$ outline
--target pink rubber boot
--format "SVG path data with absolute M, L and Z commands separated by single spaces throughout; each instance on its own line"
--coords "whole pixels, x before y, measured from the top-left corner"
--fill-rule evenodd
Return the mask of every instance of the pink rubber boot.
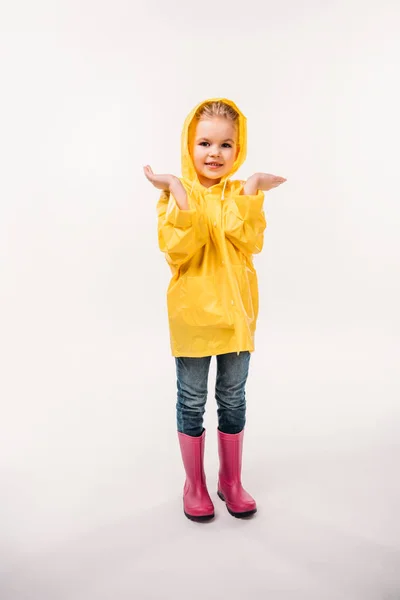
M 203 430 L 201 437 L 194 437 L 178 432 L 178 435 L 183 462 L 186 474 L 183 497 L 184 512 L 187 517 L 194 521 L 205 521 L 214 518 L 214 506 L 212 502 L 207 489 L 204 468 L 205 430 Z
M 231 515 L 238 518 L 248 517 L 257 511 L 256 502 L 243 488 L 241 482 L 242 454 L 244 429 L 240 432 L 236 434 L 228 434 L 221 432 L 218 428 L 218 447 L 220 463 L 218 486 L 218 495 L 226 504 L 228 510 Z

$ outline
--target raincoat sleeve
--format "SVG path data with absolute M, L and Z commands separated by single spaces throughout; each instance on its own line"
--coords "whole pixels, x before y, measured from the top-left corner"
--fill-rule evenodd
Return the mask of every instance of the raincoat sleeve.
M 226 208 L 224 225 L 225 235 L 239 250 L 246 254 L 255 254 L 260 253 L 263 247 L 264 239 L 264 234 L 267 224 L 263 208 L 264 198 L 264 194 L 260 189 L 256 195 L 240 195 L 240 190 L 232 196 Z
M 160 250 L 166 254 L 167 261 L 171 264 L 176 266 L 180 266 L 191 259 L 196 252 L 205 245 L 209 237 L 209 232 L 207 224 L 204 218 L 196 209 L 182 210 L 179 208 L 172 194 L 168 191 L 163 191 L 157 204 L 158 226 L 158 240 Z

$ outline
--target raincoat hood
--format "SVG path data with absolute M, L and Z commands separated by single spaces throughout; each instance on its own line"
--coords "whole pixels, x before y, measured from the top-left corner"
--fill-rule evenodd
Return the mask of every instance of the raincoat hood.
M 239 147 L 238 155 L 230 172 L 221 178 L 220 183 L 224 182 L 236 172 L 244 162 L 247 154 L 247 119 L 232 100 L 224 98 L 212 98 L 203 101 L 193 108 L 186 118 L 184 124 L 181 137 L 181 155 L 182 177 L 189 182 L 200 184 L 193 162 L 190 152 L 190 140 L 189 136 L 190 126 L 195 117 L 196 112 L 203 106 L 211 102 L 223 102 L 232 107 L 238 114 L 238 136 L 237 143 Z

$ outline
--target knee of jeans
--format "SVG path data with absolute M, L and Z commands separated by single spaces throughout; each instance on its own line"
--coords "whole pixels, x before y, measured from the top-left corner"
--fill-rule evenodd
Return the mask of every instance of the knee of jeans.
M 218 406 L 223 409 L 228 410 L 243 410 L 246 406 L 246 398 L 244 393 L 240 394 L 233 394 L 229 395 L 218 393 L 217 392 L 216 397 Z
M 181 408 L 185 408 L 199 412 L 203 412 L 205 407 L 207 396 L 206 394 L 200 395 L 188 395 L 182 392 L 177 394 L 177 406 Z

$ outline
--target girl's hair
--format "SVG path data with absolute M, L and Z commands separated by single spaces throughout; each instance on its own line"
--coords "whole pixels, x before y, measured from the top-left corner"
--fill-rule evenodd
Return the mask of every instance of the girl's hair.
M 216 117 L 222 117 L 226 118 L 230 120 L 236 125 L 239 117 L 238 112 L 234 108 L 227 104 L 222 101 L 215 101 L 213 102 L 209 102 L 201 106 L 198 110 L 195 115 L 195 119 L 198 121 L 202 119 L 210 119 Z

